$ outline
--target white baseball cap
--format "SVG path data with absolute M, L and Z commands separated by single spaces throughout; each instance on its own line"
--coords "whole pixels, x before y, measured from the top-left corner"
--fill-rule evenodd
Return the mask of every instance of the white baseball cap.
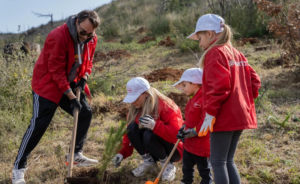
M 132 103 L 144 92 L 150 89 L 150 85 L 148 81 L 145 79 L 141 77 L 135 77 L 137 78 L 133 78 L 127 82 L 126 89 L 127 87 L 127 94 L 123 101 L 123 102 L 128 103 Z
M 202 84 L 203 70 L 199 68 L 192 68 L 185 70 L 181 77 L 179 82 L 175 83 L 173 86 L 182 91 L 182 87 L 183 87 L 181 83 L 184 81 L 191 82 L 197 84 Z
M 196 33 L 200 31 L 214 31 L 217 33 L 219 33 L 223 31 L 224 29 L 225 20 L 220 16 L 219 15 L 211 14 L 206 14 L 202 16 L 198 19 L 195 30 L 195 32 L 191 34 L 191 35 L 186 38 L 189 38 L 194 40 L 198 40 Z

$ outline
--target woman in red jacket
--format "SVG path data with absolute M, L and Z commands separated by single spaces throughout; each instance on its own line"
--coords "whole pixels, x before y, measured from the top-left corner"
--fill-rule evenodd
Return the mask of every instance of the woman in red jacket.
M 181 112 L 177 105 L 170 99 L 155 89 L 151 87 L 146 79 L 138 77 L 130 80 L 127 84 L 127 95 L 123 101 L 131 104 L 127 118 L 128 125 L 127 130 L 128 130 L 127 134 L 123 136 L 122 148 L 118 154 L 114 157 L 113 161 L 116 167 L 118 167 L 122 160 L 132 155 L 134 148 L 140 154 L 144 162 L 138 167 L 132 171 L 135 177 L 142 176 L 153 169 L 157 168 L 156 162 L 161 161 L 162 165 L 167 164 L 166 168 L 162 175 L 162 180 L 172 181 L 175 177 L 176 167 L 171 163 L 179 161 L 182 157 L 183 151 L 183 147 L 181 141 L 178 146 L 169 163 L 165 163 L 170 153 L 174 146 L 174 144 L 177 140 L 176 136 L 178 131 L 182 125 L 183 122 Z
M 202 137 L 207 135 L 210 130 L 211 159 L 211 163 L 214 173 L 215 184 L 240 184 L 240 177 L 234 161 L 234 156 L 240 135 L 244 129 L 252 129 L 257 128 L 257 124 L 254 100 L 258 95 L 258 90 L 261 85 L 259 77 L 256 72 L 252 69 L 244 55 L 233 47 L 230 41 L 232 36 L 231 30 L 222 17 L 212 14 L 206 14 L 198 19 L 195 32 L 187 38 L 199 40 L 199 46 L 206 49 L 200 60 L 200 67 L 203 68 L 203 102 L 205 114 L 205 118 L 200 130 L 198 136 Z

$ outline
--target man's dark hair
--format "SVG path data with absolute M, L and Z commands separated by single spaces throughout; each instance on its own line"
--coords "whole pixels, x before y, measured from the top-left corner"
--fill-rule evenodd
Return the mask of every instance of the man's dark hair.
M 88 18 L 91 23 L 95 29 L 96 28 L 98 27 L 100 23 L 100 19 L 98 15 L 95 11 L 85 10 L 81 11 L 80 14 L 79 12 L 77 17 L 78 19 L 78 24 L 79 24 Z

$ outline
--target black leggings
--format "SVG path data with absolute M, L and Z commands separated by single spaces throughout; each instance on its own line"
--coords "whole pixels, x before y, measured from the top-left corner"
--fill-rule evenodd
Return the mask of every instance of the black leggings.
M 147 153 L 150 153 L 154 160 L 156 161 L 165 159 L 171 152 L 174 146 L 175 145 L 164 140 L 164 139 L 153 133 L 153 131 L 148 129 L 139 129 L 138 125 L 134 122 L 129 124 L 127 128 L 128 132 L 127 134 L 130 141 L 132 145 L 137 151 L 140 155 L 143 155 Z M 178 151 L 179 150 L 176 150 L 173 155 L 171 159 L 171 162 L 175 162 L 179 160 L 180 160 L 180 155 Z
M 210 159 L 214 174 L 214 180 L 215 184 L 239 184 L 241 183 L 240 178 L 240 176 L 237 168 L 234 162 L 234 157 L 235 153 L 238 143 L 240 137 L 242 133 L 242 129 L 237 131 L 233 131 L 215 132 L 210 133 L 210 139 L 211 155 Z

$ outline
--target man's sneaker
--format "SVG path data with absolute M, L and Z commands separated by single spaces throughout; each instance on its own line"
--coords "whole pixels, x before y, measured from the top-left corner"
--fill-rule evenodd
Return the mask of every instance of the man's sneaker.
M 17 169 L 13 169 L 12 172 L 12 184 L 26 184 L 25 182 L 24 175 L 26 170 L 25 168 L 23 169 L 19 169 L 19 170 Z
M 154 171 L 158 169 L 157 164 L 154 162 L 144 162 L 140 164 L 140 166 L 133 170 L 132 173 L 133 173 L 135 177 L 139 177 L 142 176 L 151 171 L 154 170 Z
M 163 172 L 162 176 L 162 180 L 169 181 L 173 181 L 175 177 L 176 169 L 176 168 L 173 164 L 169 162 L 166 167 L 164 171 Z M 162 167 L 164 165 L 163 163 Z
M 98 164 L 98 161 L 94 159 L 86 158 L 88 157 L 83 156 L 81 152 L 79 152 L 74 154 L 74 158 L 73 165 L 79 167 L 84 167 L 96 165 Z M 69 154 L 67 154 L 66 157 L 66 164 L 68 167 L 69 163 Z

